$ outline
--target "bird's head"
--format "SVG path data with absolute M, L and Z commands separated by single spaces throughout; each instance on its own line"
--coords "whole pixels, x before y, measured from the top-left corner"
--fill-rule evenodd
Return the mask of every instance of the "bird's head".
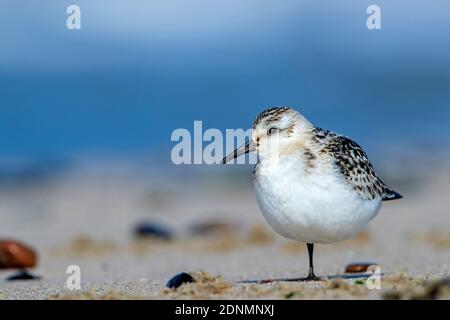
M 253 151 L 257 151 L 259 158 L 268 158 L 277 157 L 282 153 L 287 152 L 301 141 L 305 133 L 309 132 L 313 127 L 311 123 L 297 111 L 289 107 L 273 107 L 265 110 L 258 115 L 253 123 L 253 127 L 251 139 L 244 145 L 240 147 L 223 159 L 223 164 L 242 155 Z

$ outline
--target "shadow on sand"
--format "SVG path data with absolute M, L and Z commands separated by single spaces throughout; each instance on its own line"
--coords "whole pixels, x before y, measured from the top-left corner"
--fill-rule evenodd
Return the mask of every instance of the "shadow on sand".
M 353 274 L 342 274 L 325 276 L 319 277 L 319 281 L 325 280 L 342 279 L 362 279 L 370 277 L 373 273 L 357 273 Z M 275 279 L 253 280 L 245 280 L 239 281 L 236 283 L 243 284 L 263 284 L 275 282 L 286 282 L 305 281 L 305 278 L 277 278 L 279 279 Z

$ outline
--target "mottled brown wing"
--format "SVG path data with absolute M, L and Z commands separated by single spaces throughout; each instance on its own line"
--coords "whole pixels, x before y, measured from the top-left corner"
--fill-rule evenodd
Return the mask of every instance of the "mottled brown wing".
M 389 200 L 398 199 L 402 197 L 401 195 L 387 187 L 381 179 L 377 176 L 373 167 L 363 149 L 354 141 L 344 136 L 339 135 L 319 128 L 317 134 L 322 135 L 326 142 L 322 151 L 328 153 L 334 160 L 336 165 L 347 181 L 357 191 L 359 195 L 365 199 L 371 200 L 379 197 L 383 200 Z

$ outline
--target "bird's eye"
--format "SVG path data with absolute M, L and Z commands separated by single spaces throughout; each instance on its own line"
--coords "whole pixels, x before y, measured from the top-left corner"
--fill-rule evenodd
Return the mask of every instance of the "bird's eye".
M 273 127 L 269 129 L 268 128 L 267 134 L 270 135 L 274 134 L 279 132 L 279 129 L 274 127 Z

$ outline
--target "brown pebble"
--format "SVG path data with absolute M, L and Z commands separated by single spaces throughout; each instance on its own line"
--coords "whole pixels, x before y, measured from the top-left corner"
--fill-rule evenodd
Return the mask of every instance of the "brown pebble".
M 34 250 L 24 244 L 14 240 L 0 240 L 0 269 L 26 268 L 30 268 L 35 266 L 37 261 L 37 256 Z
M 260 284 L 269 284 L 273 282 L 273 280 L 269 279 L 265 280 L 261 280 L 257 282 Z
M 375 263 L 359 262 L 357 263 L 352 263 L 347 265 L 345 269 L 345 273 L 360 273 L 367 272 L 368 268 L 373 265 L 378 265 Z

